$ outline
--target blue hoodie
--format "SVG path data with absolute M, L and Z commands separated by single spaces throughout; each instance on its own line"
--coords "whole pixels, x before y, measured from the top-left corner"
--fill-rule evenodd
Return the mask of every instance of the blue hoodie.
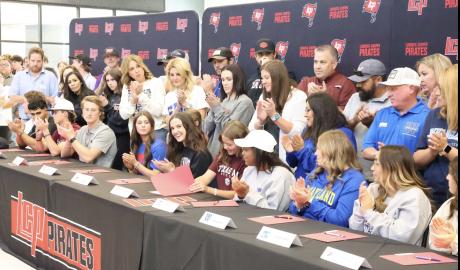
M 364 175 L 359 171 L 355 169 L 347 169 L 335 182 L 331 190 L 327 188 L 329 181 L 326 177 L 327 176 L 326 172 L 319 174 L 317 178 L 309 178 L 315 176 L 312 174 L 308 175 L 306 179 L 306 187 L 310 186 L 312 191 L 312 200 L 309 207 L 298 210 L 293 201 L 291 201 L 289 208 L 290 213 L 306 217 L 310 219 L 321 221 L 332 224 L 338 225 L 344 227 L 348 227 L 348 221 L 350 216 L 352 215 L 354 202 L 359 197 L 359 188 L 361 184 L 365 179 Z
M 289 166 L 293 168 L 297 167 L 295 173 L 296 180 L 300 177 L 304 178 L 313 171 L 316 167 L 316 156 L 315 152 L 317 148 L 312 139 L 309 138 L 304 141 L 304 148 L 298 151 L 294 151 L 286 154 L 286 161 Z M 346 127 L 344 127 L 337 129 L 344 133 L 347 136 L 354 147 L 356 152 L 357 145 L 355 137 L 353 131 Z

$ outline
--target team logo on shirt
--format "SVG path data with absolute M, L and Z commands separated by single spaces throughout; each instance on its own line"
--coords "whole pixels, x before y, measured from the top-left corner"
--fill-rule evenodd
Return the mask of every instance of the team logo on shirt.
M 340 64 L 342 56 L 345 50 L 347 41 L 345 40 L 347 39 L 334 39 L 331 43 L 332 46 L 337 50 L 339 58 L 338 61 Z
M 407 10 L 412 12 L 415 11 L 417 12 L 419 16 L 422 16 L 423 14 L 423 9 L 427 7 L 428 5 L 428 0 L 408 0 L 408 8 Z
M 417 133 L 419 129 L 420 123 L 416 122 L 407 122 L 404 127 L 403 130 L 402 134 L 405 135 L 407 135 L 412 137 L 416 137 Z
M 241 48 L 241 43 L 233 43 L 230 45 L 230 49 L 234 57 L 235 64 L 236 63 L 238 63 L 238 59 L 240 54 Z
M 308 18 L 309 23 L 308 26 L 309 27 L 311 28 L 312 27 L 314 23 L 314 19 L 316 15 L 317 9 L 317 3 L 306 3 L 308 4 L 304 5 L 302 12 L 302 18 Z
M 280 57 L 283 62 L 284 62 L 286 57 L 289 46 L 289 41 L 284 41 L 286 42 L 280 41 L 278 42 L 277 42 L 275 50 L 276 52 Z
M 253 22 L 257 23 L 257 31 L 260 31 L 261 29 L 262 24 L 264 17 L 264 8 L 260 9 L 254 9 L 252 15 L 251 22 Z
M 214 27 L 214 33 L 216 33 L 218 32 L 218 28 L 220 23 L 220 12 L 214 12 L 216 13 L 212 13 L 210 17 L 209 25 L 215 26 Z
M 185 165 L 186 166 L 190 166 L 191 160 L 187 157 L 182 157 L 181 160 L 181 166 Z
M 380 7 L 381 3 L 381 0 L 365 0 L 364 5 L 363 3 L 363 8 L 362 12 L 371 14 L 371 18 L 370 23 L 374 23 L 376 21 L 378 12 L 379 12 Z

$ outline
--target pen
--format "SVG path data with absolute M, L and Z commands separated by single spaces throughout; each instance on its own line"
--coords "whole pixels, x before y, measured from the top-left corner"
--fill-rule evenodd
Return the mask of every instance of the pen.
M 275 215 L 274 218 L 288 219 L 292 219 L 292 217 L 288 216 L 283 216 Z
M 423 256 L 416 256 L 415 258 L 423 260 L 438 262 L 441 262 L 441 260 L 435 258 Z
M 214 201 L 213 204 L 214 206 L 219 204 L 220 201 Z
M 337 231 L 325 231 L 324 234 L 338 237 L 344 238 L 347 236 L 337 233 L 335 232 Z

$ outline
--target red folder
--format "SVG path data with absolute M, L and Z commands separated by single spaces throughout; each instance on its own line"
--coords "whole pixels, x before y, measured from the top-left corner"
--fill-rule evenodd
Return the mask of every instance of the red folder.
M 174 171 L 167 173 L 161 173 L 151 177 L 151 180 L 155 188 L 161 195 L 166 196 L 174 196 L 179 195 L 190 194 L 194 193 L 189 190 L 190 185 L 194 183 L 194 178 L 190 169 L 188 166 L 179 166 Z

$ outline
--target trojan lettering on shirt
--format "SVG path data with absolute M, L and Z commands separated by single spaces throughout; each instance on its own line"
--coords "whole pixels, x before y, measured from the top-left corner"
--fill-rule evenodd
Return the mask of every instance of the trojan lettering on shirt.
M 11 234 L 12 238 L 31 248 L 31 256 L 36 257 L 37 252 L 49 257 L 60 263 L 70 269 L 77 269 L 101 270 L 101 234 L 95 231 L 48 211 L 44 208 L 38 205 L 24 199 L 22 191 L 18 191 L 17 197 L 11 196 Z

